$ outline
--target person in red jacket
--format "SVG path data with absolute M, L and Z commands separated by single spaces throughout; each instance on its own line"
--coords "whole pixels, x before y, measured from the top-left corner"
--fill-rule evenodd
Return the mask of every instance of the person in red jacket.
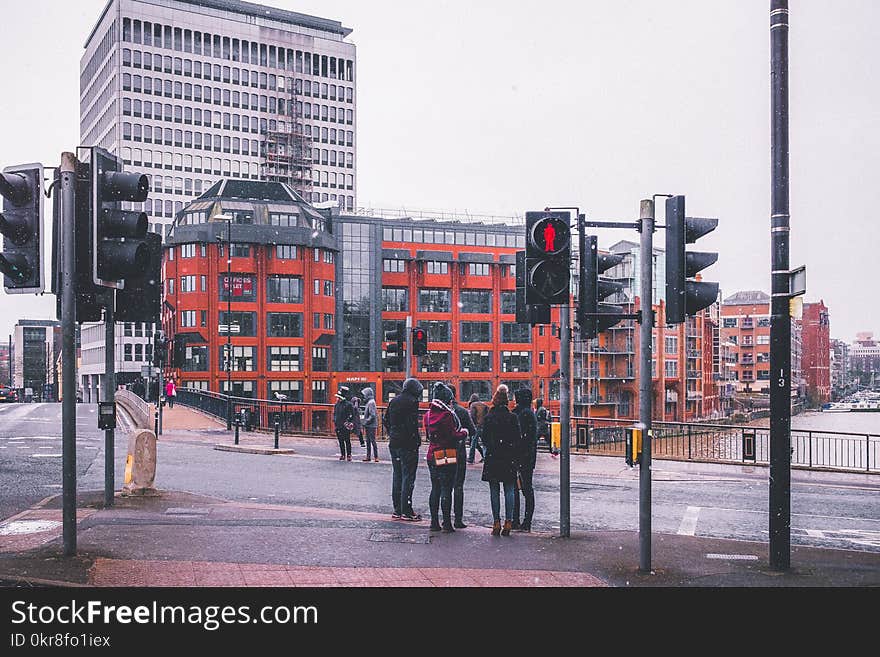
M 457 468 L 457 445 L 460 440 L 467 437 L 468 431 L 462 427 L 452 408 L 453 396 L 452 390 L 440 381 L 433 387 L 433 398 L 424 419 L 424 425 L 429 443 L 427 455 L 427 460 L 431 481 L 431 490 L 429 498 L 429 505 L 431 516 L 430 531 L 454 532 L 451 515 L 452 507 L 452 494 Z M 438 463 L 435 455 L 442 450 L 454 458 L 452 464 Z M 442 507 L 443 521 L 441 526 L 438 517 L 438 507 Z

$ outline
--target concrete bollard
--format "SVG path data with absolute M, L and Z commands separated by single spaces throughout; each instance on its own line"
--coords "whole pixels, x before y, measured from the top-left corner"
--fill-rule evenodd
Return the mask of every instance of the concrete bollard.
M 156 436 L 154 432 L 147 429 L 141 429 L 132 434 L 129 441 L 125 472 L 124 485 L 122 491 L 123 496 L 155 496 L 159 493 L 154 486 L 157 459 Z

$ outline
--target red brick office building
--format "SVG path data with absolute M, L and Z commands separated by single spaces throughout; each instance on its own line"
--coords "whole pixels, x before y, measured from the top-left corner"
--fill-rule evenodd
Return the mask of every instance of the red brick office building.
M 559 310 L 553 308 L 550 325 L 533 327 L 516 323 L 515 253 L 524 248 L 524 227 L 510 223 L 450 221 L 418 218 L 340 215 L 336 209 L 316 209 L 280 183 L 222 180 L 182 210 L 165 245 L 164 327 L 167 335 L 182 345 L 183 367 L 168 370 L 182 387 L 249 398 L 331 405 L 337 387 L 344 384 L 355 390 L 372 386 L 381 405 L 400 390 L 405 374 L 387 366 L 384 335 L 408 318 L 428 332 L 429 355 L 411 360 L 412 371 L 428 389 L 438 379 L 456 385 L 461 401 L 475 393 L 486 401 L 501 382 L 514 389 L 526 385 L 557 414 L 560 394 Z M 637 325 L 628 319 L 591 342 L 574 339 L 572 408 L 575 415 L 616 418 L 638 416 Z M 713 410 L 711 348 L 704 348 L 706 326 L 702 315 L 676 327 L 663 327 L 663 303 L 658 299 L 655 350 L 655 418 L 682 421 L 707 416 Z M 327 409 L 312 408 L 302 416 L 303 428 L 327 427 Z M 631 264 L 618 272 L 625 278 L 639 270 Z M 231 344 L 231 366 L 226 368 L 226 344 Z M 627 302 L 636 309 L 638 300 L 630 294 Z

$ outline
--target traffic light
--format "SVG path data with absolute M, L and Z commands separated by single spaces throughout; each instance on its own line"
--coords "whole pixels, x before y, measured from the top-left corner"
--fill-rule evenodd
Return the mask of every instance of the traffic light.
M 525 251 L 517 251 L 515 269 L 516 290 L 515 295 L 515 308 L 516 322 L 534 326 L 538 324 L 550 324 L 550 306 L 545 304 L 536 304 L 530 305 L 526 303 L 526 262 Z
M 385 351 L 387 355 L 386 362 L 386 368 L 395 371 L 404 371 L 405 357 L 404 347 L 405 343 L 405 324 L 398 321 L 396 330 L 386 331 L 384 335 L 385 341 L 390 343 L 385 346 Z
M 184 334 L 178 334 L 174 336 L 173 344 L 172 367 L 178 369 L 183 368 L 186 363 L 187 336 Z
M 162 284 L 161 273 L 162 251 L 162 244 L 161 235 L 154 233 L 147 233 L 145 240 L 149 255 L 149 264 L 143 273 L 127 278 L 124 289 L 116 290 L 116 302 L 115 317 L 116 321 L 133 322 L 142 322 L 159 324 L 161 320 L 160 315 Z
M 43 165 L 34 163 L 7 167 L 0 176 L 0 194 L 3 198 L 3 207 L 0 216 L 0 233 L 3 237 L 3 250 L 0 254 L 0 271 L 4 276 L 4 287 L 7 293 L 16 294 L 34 293 L 38 294 L 44 292 L 44 284 L 42 268 L 43 232 L 42 228 L 43 208 Z
M 526 304 L 568 305 L 569 301 L 571 252 L 571 235 L 568 212 L 526 212 Z
M 156 330 L 154 333 L 154 340 L 153 353 L 154 363 L 159 366 L 163 365 L 165 363 L 167 355 L 166 341 L 161 330 Z
M 673 196 L 666 200 L 666 324 L 683 324 L 686 315 L 691 316 L 712 304 L 718 297 L 719 286 L 718 282 L 707 282 L 686 280 L 717 261 L 718 252 L 687 252 L 684 247 L 714 230 L 718 224 L 718 218 L 697 218 L 685 217 L 685 196 Z
M 145 239 L 148 231 L 148 219 L 145 212 L 121 209 L 121 202 L 133 202 L 140 203 L 146 200 L 149 192 L 149 181 L 147 175 L 122 171 L 123 161 L 102 148 L 92 147 L 91 152 L 91 231 L 94 284 L 122 289 L 127 278 L 136 277 L 144 273 L 150 264 L 150 251 Z
M 412 350 L 414 356 L 425 356 L 428 352 L 428 345 L 427 332 L 421 328 L 417 327 L 412 329 Z
M 600 278 L 601 274 L 622 262 L 625 254 L 598 254 L 597 236 L 587 236 L 585 242 L 585 252 L 581 258 L 581 279 L 579 289 L 579 300 L 576 317 L 581 330 L 581 337 L 585 339 L 595 338 L 602 332 L 624 319 L 619 316 L 626 312 L 623 307 L 600 302 L 605 298 L 622 290 L 623 284 Z

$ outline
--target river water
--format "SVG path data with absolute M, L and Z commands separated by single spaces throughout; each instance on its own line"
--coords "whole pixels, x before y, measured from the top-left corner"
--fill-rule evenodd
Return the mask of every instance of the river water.
M 791 430 L 808 431 L 825 431 L 880 435 L 880 412 L 829 412 L 807 411 L 791 417 Z M 750 426 L 769 428 L 769 417 L 749 423 Z

